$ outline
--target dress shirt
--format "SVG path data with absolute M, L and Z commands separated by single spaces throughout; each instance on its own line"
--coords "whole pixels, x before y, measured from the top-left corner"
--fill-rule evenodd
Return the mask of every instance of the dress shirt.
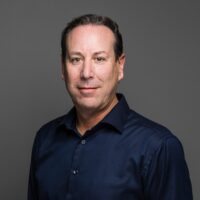
M 188 169 L 186 163 L 182 146 L 179 140 L 166 128 L 146 118 L 130 109 L 123 95 L 118 93 L 118 102 L 112 110 L 95 126 L 88 130 L 82 137 L 76 128 L 76 112 L 74 107 L 69 112 L 69 113 L 52 121 L 41 127 L 36 136 L 33 147 L 29 179 L 28 200 L 192 200 L 192 189 Z

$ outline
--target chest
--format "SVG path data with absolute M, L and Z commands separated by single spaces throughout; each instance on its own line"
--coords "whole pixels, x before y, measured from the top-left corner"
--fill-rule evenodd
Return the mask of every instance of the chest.
M 138 154 L 137 144 L 135 144 L 127 139 L 123 139 L 119 137 L 121 135 L 115 135 L 111 137 L 99 137 L 96 135 L 93 137 L 80 138 L 72 139 L 72 138 L 57 144 L 50 145 L 44 154 L 40 156 L 40 161 L 36 172 L 36 176 L 41 196 L 55 196 L 55 199 L 83 199 L 81 200 L 90 199 L 102 200 L 141 199 L 142 193 L 141 170 L 142 160 L 142 156 Z

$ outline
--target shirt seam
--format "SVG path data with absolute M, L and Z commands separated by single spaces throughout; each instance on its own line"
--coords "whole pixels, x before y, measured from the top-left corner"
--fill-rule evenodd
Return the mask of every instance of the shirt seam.
M 148 171 L 151 163 L 154 156 L 163 144 L 164 143 L 168 140 L 171 139 L 175 138 L 174 137 L 170 135 L 166 135 L 168 136 L 165 136 L 159 139 L 159 143 L 161 140 L 161 142 L 158 146 L 158 147 L 154 149 L 154 150 L 149 157 L 146 164 L 145 165 L 142 173 L 145 179 L 147 175 L 147 173 Z

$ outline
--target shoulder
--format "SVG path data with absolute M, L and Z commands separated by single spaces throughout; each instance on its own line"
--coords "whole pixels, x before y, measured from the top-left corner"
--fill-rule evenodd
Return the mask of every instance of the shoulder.
M 58 126 L 59 128 L 61 124 L 61 123 L 64 119 L 66 115 L 64 115 L 59 117 L 58 117 L 46 123 L 40 127 L 35 136 L 32 149 L 33 155 L 34 156 L 38 156 L 39 152 L 39 151 L 42 147 L 44 149 L 48 147 L 49 147 L 54 140 L 56 136 Z
M 132 110 L 130 110 L 125 127 L 127 129 L 134 130 L 134 131 L 146 136 L 147 137 L 153 137 L 158 140 L 162 138 L 170 137 L 174 137 L 174 136 L 170 130 L 166 127 L 165 126 L 150 119 Z
M 179 139 L 166 127 L 156 122 L 151 120 L 132 110 L 130 110 L 130 111 L 127 122 L 125 126 L 125 130 L 133 137 L 137 137 L 138 141 L 142 144 L 141 146 L 143 150 L 146 150 L 152 153 L 153 152 L 157 150 L 163 143 L 167 143 L 168 140 L 173 140 L 175 144 L 176 143 L 180 143 Z
M 46 139 L 53 136 L 55 133 L 58 127 L 60 127 L 60 126 L 64 120 L 67 114 L 60 116 L 47 122 L 40 127 L 36 134 L 35 138 L 35 142 L 38 142 L 40 139 L 40 141 L 45 139 L 46 137 Z
M 164 163 L 167 165 L 178 165 L 179 163 L 184 164 L 184 153 L 182 145 L 180 141 L 169 129 L 164 126 L 145 117 L 139 114 L 134 111 L 131 111 L 128 118 L 126 125 L 126 129 L 129 130 L 130 141 L 138 141 L 133 143 L 137 145 L 137 149 L 138 153 L 142 159 L 143 167 L 142 174 L 146 174 L 151 164 L 156 166 Z
M 61 116 L 60 116 L 54 119 L 47 122 L 40 127 L 38 132 L 48 131 L 47 130 L 58 128 L 57 127 L 59 126 L 66 116 L 66 114 Z

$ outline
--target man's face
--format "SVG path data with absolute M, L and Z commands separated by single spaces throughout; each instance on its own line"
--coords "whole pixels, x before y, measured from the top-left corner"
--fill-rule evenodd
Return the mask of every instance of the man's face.
M 78 109 L 94 110 L 98 112 L 99 110 L 103 109 L 110 104 L 116 96 L 116 90 L 119 79 L 120 81 L 123 77 L 123 68 L 125 60 L 125 56 L 123 55 L 118 59 L 115 58 L 114 47 L 115 40 L 114 35 L 110 29 L 105 26 L 101 25 L 82 25 L 73 29 L 69 34 L 67 40 L 67 58 L 63 65 L 62 77 L 65 81 L 67 89 L 71 97 L 73 102 Z

